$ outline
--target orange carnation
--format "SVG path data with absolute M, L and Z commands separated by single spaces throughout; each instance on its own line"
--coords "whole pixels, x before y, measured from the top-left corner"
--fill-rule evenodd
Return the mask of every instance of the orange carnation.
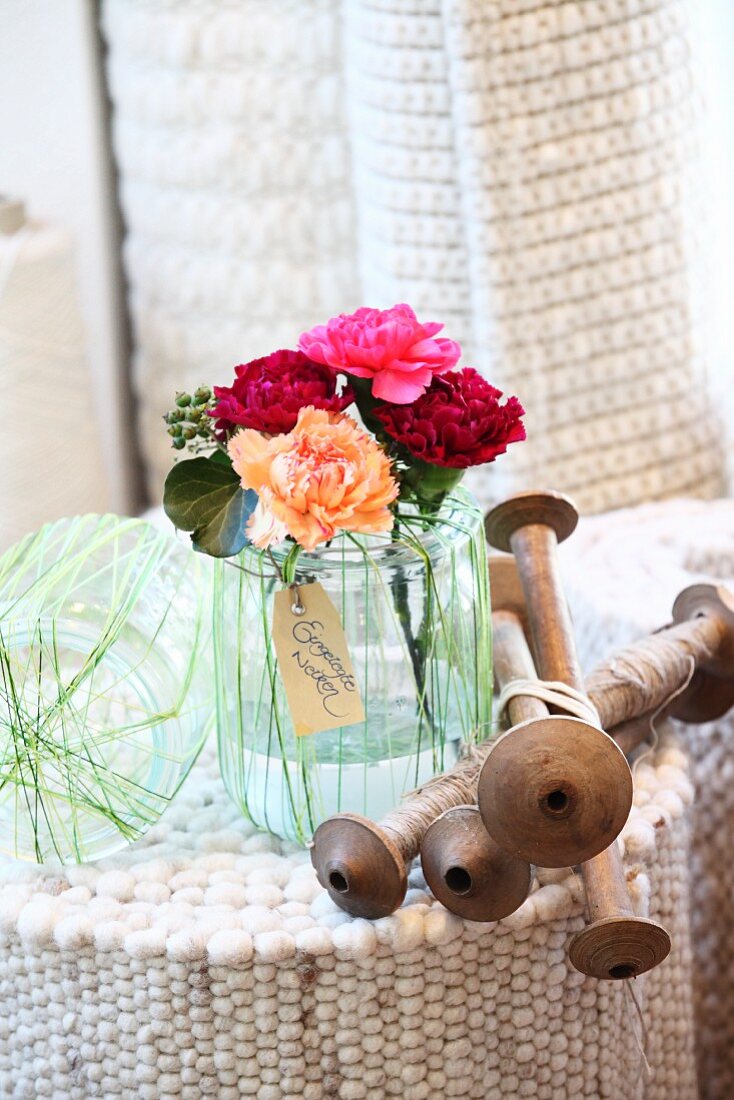
M 398 496 L 398 485 L 392 475 L 388 458 L 373 438 L 362 430 L 351 417 L 306 406 L 300 410 L 296 425 L 290 433 L 271 437 L 252 429 L 240 430 L 229 440 L 228 449 L 234 470 L 240 475 L 242 488 L 255 490 L 260 500 L 247 526 L 248 535 L 256 546 L 264 548 L 289 535 L 306 550 L 313 550 L 318 544 L 329 540 L 340 530 L 364 533 L 389 532 L 395 519 L 388 507 Z

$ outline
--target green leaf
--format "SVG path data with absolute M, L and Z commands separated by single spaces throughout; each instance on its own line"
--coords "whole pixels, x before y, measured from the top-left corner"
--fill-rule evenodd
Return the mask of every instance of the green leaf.
M 228 454 L 217 447 L 212 453 L 206 456 L 208 461 L 227 467 L 231 470 L 231 460 Z
M 246 523 L 257 502 L 257 495 L 251 490 L 245 491 L 241 488 L 239 477 L 231 467 L 211 458 L 200 457 L 178 463 L 169 472 L 164 488 L 163 504 L 167 516 L 177 528 L 191 533 L 194 548 L 215 557 L 229 557 L 238 554 L 247 542 L 245 531 Z

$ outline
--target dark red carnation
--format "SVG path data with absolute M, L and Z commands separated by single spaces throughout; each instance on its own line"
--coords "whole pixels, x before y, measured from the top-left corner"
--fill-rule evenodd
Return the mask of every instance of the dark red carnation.
M 312 361 L 302 352 L 295 350 L 278 350 L 267 356 L 235 367 L 236 379 L 231 387 L 213 387 L 217 404 L 208 414 L 215 418 L 217 431 L 225 436 L 240 427 L 251 428 L 272 435 L 290 432 L 295 426 L 300 409 L 308 405 L 331 412 L 341 412 L 353 402 L 354 394 L 348 386 L 337 394 L 337 376 L 330 367 Z
M 373 414 L 383 425 L 388 435 L 398 442 L 414 457 L 426 463 L 448 468 L 461 469 L 493 461 L 499 455 L 505 452 L 509 444 L 527 438 L 521 419 L 525 411 L 516 397 L 510 397 L 501 405 L 502 392 L 491 385 L 473 368 L 465 368 L 435 376 L 426 392 L 410 405 L 385 404 L 375 408 Z

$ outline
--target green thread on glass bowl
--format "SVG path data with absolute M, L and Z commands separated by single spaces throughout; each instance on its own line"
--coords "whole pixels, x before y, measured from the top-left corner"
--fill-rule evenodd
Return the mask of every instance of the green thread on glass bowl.
M 139 839 L 158 818 L 179 789 L 210 730 L 213 713 L 210 636 L 210 565 L 174 537 L 140 520 L 88 514 L 51 523 L 20 541 L 0 558 L 0 851 L 13 857 L 37 861 L 82 862 L 106 856 Z

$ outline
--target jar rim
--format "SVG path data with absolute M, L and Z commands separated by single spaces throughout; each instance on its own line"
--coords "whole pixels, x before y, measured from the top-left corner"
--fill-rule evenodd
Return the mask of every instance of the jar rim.
M 460 485 L 447 496 L 435 518 L 423 517 L 415 510 L 406 508 L 396 513 L 401 535 L 396 540 L 393 531 L 379 534 L 359 535 L 343 532 L 333 538 L 328 546 L 323 546 L 312 552 L 302 551 L 297 560 L 296 576 L 329 572 L 336 568 L 350 572 L 364 569 L 366 560 L 371 559 L 374 566 L 405 567 L 422 565 L 426 556 L 435 564 L 470 540 L 482 526 L 483 516 L 478 502 L 473 493 Z M 271 550 L 273 560 L 279 568 L 291 548 L 290 543 Z M 248 545 L 243 552 L 260 556 L 264 553 Z

